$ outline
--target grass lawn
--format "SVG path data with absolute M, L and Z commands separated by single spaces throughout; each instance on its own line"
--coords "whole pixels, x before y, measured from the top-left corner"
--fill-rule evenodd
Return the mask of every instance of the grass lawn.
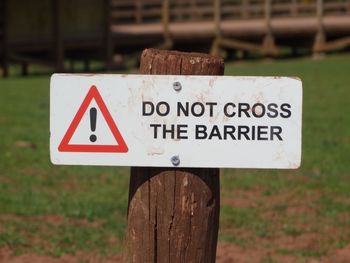
M 301 168 L 295 171 L 287 170 L 246 170 L 230 169 L 222 170 L 222 200 L 220 238 L 221 242 L 229 242 L 242 249 L 261 253 L 262 262 L 283 262 L 283 258 L 293 258 L 303 262 L 311 258 L 330 258 L 336 250 L 350 245 L 350 54 L 341 54 L 317 61 L 306 59 L 233 63 L 226 63 L 226 75 L 264 75 L 297 76 L 302 79 L 304 90 L 303 123 L 303 155 Z M 120 251 L 125 227 L 128 192 L 128 168 L 61 166 L 53 166 L 49 160 L 49 76 L 31 76 L 26 78 L 0 79 L 0 248 L 6 247 L 16 254 L 30 253 L 50 255 L 57 258 L 63 254 L 85 251 L 107 257 Z

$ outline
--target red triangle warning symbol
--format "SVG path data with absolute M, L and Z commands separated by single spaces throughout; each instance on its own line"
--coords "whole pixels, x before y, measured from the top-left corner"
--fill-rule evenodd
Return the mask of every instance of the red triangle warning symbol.
M 105 104 L 100 94 L 95 86 L 91 86 L 91 87 L 76 114 L 70 125 L 59 146 L 58 149 L 61 152 L 104 152 L 108 153 L 112 152 L 119 153 L 124 153 L 128 152 L 128 148 L 125 142 Z M 70 141 L 74 134 L 79 124 L 93 99 L 96 101 L 97 106 L 100 110 L 113 136 L 117 143 L 116 145 L 75 144 L 70 144 Z

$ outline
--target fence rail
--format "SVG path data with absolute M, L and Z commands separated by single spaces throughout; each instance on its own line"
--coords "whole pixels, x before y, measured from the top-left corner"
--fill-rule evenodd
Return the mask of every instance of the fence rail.
M 145 23 L 153 23 L 162 20 L 164 10 L 163 6 L 165 1 L 157 0 L 136 0 L 132 1 L 126 0 L 112 0 L 110 4 L 113 22 L 119 24 L 136 23 L 140 24 Z M 214 5 L 212 0 L 204 0 L 176 1 L 169 1 L 169 22 L 206 21 L 214 19 Z M 266 1 L 262 0 L 222 0 L 220 6 L 221 20 L 240 19 L 261 18 L 265 16 L 265 5 Z M 318 0 L 274 0 L 269 2 L 271 13 L 271 17 L 292 17 L 317 16 Z M 350 0 L 324 0 L 322 3 L 323 15 L 350 15 Z
M 212 53 L 217 53 L 223 48 L 251 51 L 273 56 L 279 53 L 278 48 L 275 44 L 275 31 L 284 31 L 292 36 L 298 31 L 304 32 L 306 30 L 311 38 L 314 38 L 313 51 L 317 53 L 350 45 L 349 39 L 350 25 L 350 0 L 186 0 L 136 0 L 132 1 L 122 0 L 110 0 L 111 18 L 111 30 L 116 36 L 131 34 L 146 34 L 151 35 L 162 34 L 167 47 L 171 46 L 172 41 L 183 38 L 198 37 L 214 38 L 212 45 Z M 246 34 L 255 34 L 256 39 L 263 37 L 260 43 L 253 43 L 245 40 L 241 33 L 237 34 L 240 28 L 247 28 Z M 325 26 L 330 31 L 340 32 L 341 39 L 327 43 Z M 349 28 L 348 32 L 344 39 L 344 28 Z M 348 19 L 340 21 L 340 18 Z M 304 27 L 301 21 L 306 23 Z M 231 36 L 236 34 L 236 38 Z

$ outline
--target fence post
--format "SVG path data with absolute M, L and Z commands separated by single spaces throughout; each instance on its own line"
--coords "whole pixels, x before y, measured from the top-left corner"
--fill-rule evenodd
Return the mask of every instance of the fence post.
M 9 73 L 8 66 L 8 51 L 7 34 L 8 36 L 7 29 L 7 9 L 6 11 L 7 5 L 6 0 L 0 0 L 0 33 L 2 33 L 2 35 L 0 41 L 1 50 L 0 51 L 0 58 L 1 66 L 3 71 L 2 76 L 7 77 Z
M 249 18 L 249 3 L 248 1 L 250 0 L 241 0 L 241 17 L 245 19 Z
M 125 243 L 124 262 L 146 263 L 165 262 L 184 263 L 188 262 L 209 263 L 215 263 L 219 220 L 220 196 L 219 169 L 189 168 L 176 168 L 132 167 L 129 190 L 128 221 Z M 210 75 L 223 75 L 224 65 L 222 58 L 196 53 L 189 53 L 151 49 L 146 49 L 141 56 L 140 72 L 144 74 Z
M 297 0 L 292 0 L 292 4 L 290 13 L 293 17 L 297 15 L 298 11 L 297 2 Z
M 275 44 L 271 23 L 272 11 L 272 0 L 265 0 L 264 5 L 264 12 L 265 18 L 266 32 L 265 36 L 263 40 L 263 46 L 262 51 L 263 55 L 268 56 L 275 56 L 278 54 L 278 50 Z
M 52 12 L 53 24 L 53 38 L 54 42 L 53 44 L 54 48 L 54 52 L 57 72 L 61 72 L 64 71 L 64 51 L 62 35 L 61 19 L 60 0 L 53 0 L 52 2 L 53 14 Z
M 162 3 L 162 15 L 161 20 L 162 18 L 163 31 L 164 43 L 161 48 L 164 49 L 169 49 L 171 48 L 173 44 L 171 39 L 169 26 L 170 22 L 170 7 L 169 0 L 163 0 Z
M 143 5 L 142 0 L 136 0 L 135 5 L 136 9 L 135 13 L 136 21 L 137 24 L 141 24 L 143 19 L 142 13 Z
M 317 0 L 317 5 L 316 10 L 317 14 L 317 32 L 314 40 L 313 49 L 313 53 L 314 57 L 316 57 L 320 55 L 320 54 L 324 49 L 325 44 L 326 40 L 324 29 L 323 22 L 324 9 L 323 0 Z
M 192 14 L 190 19 L 194 21 L 198 20 L 199 18 L 200 20 L 200 16 L 198 12 L 198 11 L 197 7 L 198 8 L 196 1 L 197 0 L 190 0 L 190 4 L 191 14 Z
M 219 55 L 220 51 L 221 32 L 221 25 L 220 27 L 221 21 L 221 0 L 214 0 L 214 39 L 212 44 L 211 51 L 210 53 L 213 55 Z
M 111 31 L 112 19 L 111 15 L 112 5 L 111 0 L 104 0 L 104 11 L 105 21 L 104 19 L 105 25 L 105 53 L 105 66 L 107 70 L 110 70 L 113 66 L 114 45 L 112 32 Z

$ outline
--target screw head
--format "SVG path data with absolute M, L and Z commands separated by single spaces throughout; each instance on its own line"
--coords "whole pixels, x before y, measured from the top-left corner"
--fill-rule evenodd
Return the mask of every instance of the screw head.
M 178 155 L 174 156 L 171 158 L 171 161 L 174 166 L 178 166 L 180 163 L 180 159 Z
M 173 83 L 173 87 L 175 91 L 179 92 L 182 88 L 182 86 L 180 82 L 177 81 Z

